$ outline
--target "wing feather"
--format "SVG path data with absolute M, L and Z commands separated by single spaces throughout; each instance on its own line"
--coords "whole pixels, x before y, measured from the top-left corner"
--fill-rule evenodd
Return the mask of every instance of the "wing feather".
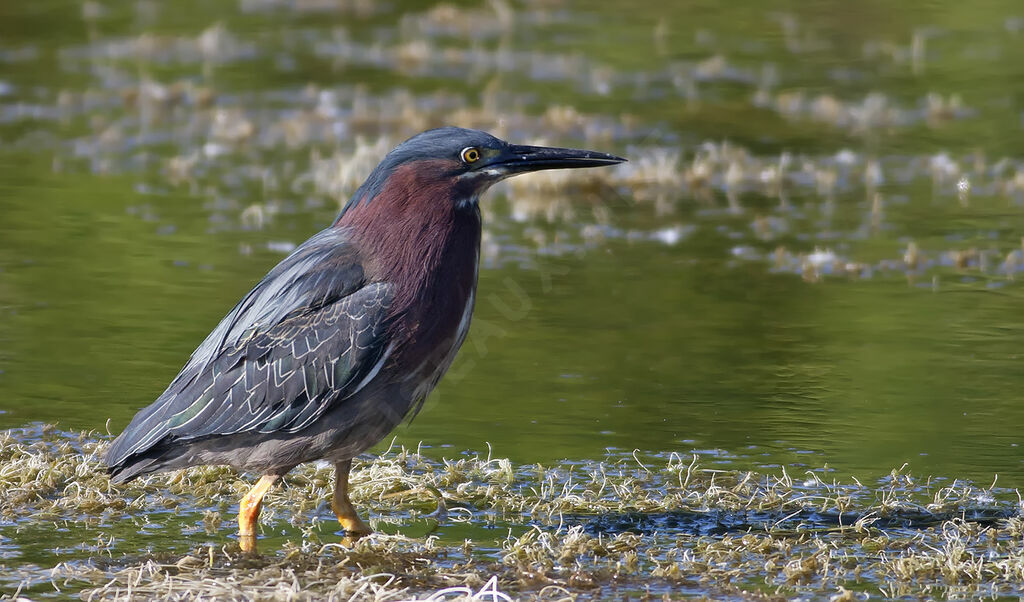
M 365 283 L 362 268 L 343 231 L 329 229 L 312 237 L 272 270 L 210 333 L 166 390 L 154 403 L 140 411 L 107 452 L 107 464 L 116 471 L 135 456 L 163 442 L 246 432 L 268 433 L 303 429 L 335 403 L 357 392 L 376 374 L 387 357 L 386 320 L 393 293 L 390 283 Z

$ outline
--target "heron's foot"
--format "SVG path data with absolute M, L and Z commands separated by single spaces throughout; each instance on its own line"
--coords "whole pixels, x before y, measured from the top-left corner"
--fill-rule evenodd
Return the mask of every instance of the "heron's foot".
M 242 550 L 247 553 L 257 553 L 257 525 L 263 498 L 278 477 L 270 475 L 264 475 L 242 499 L 239 505 L 239 544 Z
M 348 499 L 340 500 L 336 499 L 332 501 L 332 508 L 340 524 L 349 537 L 358 538 L 371 534 L 373 531 L 358 515 L 351 503 Z
M 239 545 L 242 551 L 247 554 L 259 554 L 256 535 L 239 533 Z
M 346 531 L 350 537 L 358 538 L 373 533 L 372 529 L 360 519 L 348 495 L 349 485 L 348 480 L 351 467 L 351 460 L 345 460 L 336 463 L 336 476 L 334 493 L 332 497 L 331 506 L 340 524 Z
M 247 495 L 240 504 L 239 519 L 239 544 L 243 552 L 250 553 L 257 553 L 257 525 L 260 508 L 258 503 L 254 504 Z

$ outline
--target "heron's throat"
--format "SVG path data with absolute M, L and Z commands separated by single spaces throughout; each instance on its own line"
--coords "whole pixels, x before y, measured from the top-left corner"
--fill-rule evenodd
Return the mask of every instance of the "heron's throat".
M 475 193 L 461 196 L 457 196 L 454 203 L 457 211 L 462 212 L 479 213 L 479 194 Z

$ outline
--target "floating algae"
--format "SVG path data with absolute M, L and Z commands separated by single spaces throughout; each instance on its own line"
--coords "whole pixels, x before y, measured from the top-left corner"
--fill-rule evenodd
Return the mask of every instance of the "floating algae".
M 828 594 L 956 597 L 1024 594 L 1024 526 L 1016 493 L 995 487 L 981 488 L 960 481 L 920 480 L 900 470 L 873 484 L 825 482 L 816 471 L 799 481 L 788 475 L 705 469 L 697 456 L 643 457 L 628 455 L 604 462 L 567 463 L 557 467 L 515 466 L 507 460 L 473 455 L 439 461 L 402 448 L 358 460 L 352 476 L 353 500 L 369 510 L 378 533 L 354 542 L 343 541 L 323 504 L 330 491 L 330 469 L 304 464 L 270 495 L 263 519 L 264 556 L 243 555 L 233 538 L 232 506 L 245 484 L 230 470 L 206 467 L 141 479 L 123 487 L 112 488 L 97 459 L 107 444 L 91 435 L 41 427 L 0 433 L 0 510 L 6 586 L 28 596 L 75 593 L 86 599 L 411 599 L 453 587 L 476 592 L 493 577 L 500 593 L 548 599 L 621 595 L 703 594 L 715 597 L 818 595 Z M 429 525 L 416 537 L 395 532 L 420 528 Z

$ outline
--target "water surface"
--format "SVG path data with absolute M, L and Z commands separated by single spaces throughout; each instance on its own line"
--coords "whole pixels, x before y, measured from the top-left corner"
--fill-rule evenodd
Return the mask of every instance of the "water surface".
M 487 448 L 521 463 L 600 458 L 636 449 L 656 454 L 699 452 L 733 468 L 827 465 L 842 474 L 872 479 L 906 463 L 921 472 L 1024 485 L 1021 275 L 1012 259 L 1024 234 L 1020 173 L 1022 26 L 1013 1 L 968 7 L 960 3 L 689 3 L 639 6 L 624 16 L 618 3 L 521 3 L 432 8 L 400 2 L 382 6 L 343 3 L 325 12 L 305 12 L 282 2 L 84 4 L 49 1 L 5 5 L 0 15 L 0 427 L 57 421 L 63 428 L 118 432 L 137 409 L 154 399 L 216 322 L 286 251 L 330 222 L 340 203 L 388 147 L 424 127 L 453 122 L 493 130 L 516 140 L 587 146 L 631 157 L 633 163 L 598 180 L 566 185 L 555 178 L 499 187 L 484 200 L 487 234 L 476 322 L 457 363 L 415 422 L 394 432 L 399 442 L 440 455 Z M 692 171 L 701 156 L 712 166 L 706 184 Z M 771 167 L 782 161 L 782 192 L 773 187 Z M 920 257 L 904 260 L 912 243 Z

